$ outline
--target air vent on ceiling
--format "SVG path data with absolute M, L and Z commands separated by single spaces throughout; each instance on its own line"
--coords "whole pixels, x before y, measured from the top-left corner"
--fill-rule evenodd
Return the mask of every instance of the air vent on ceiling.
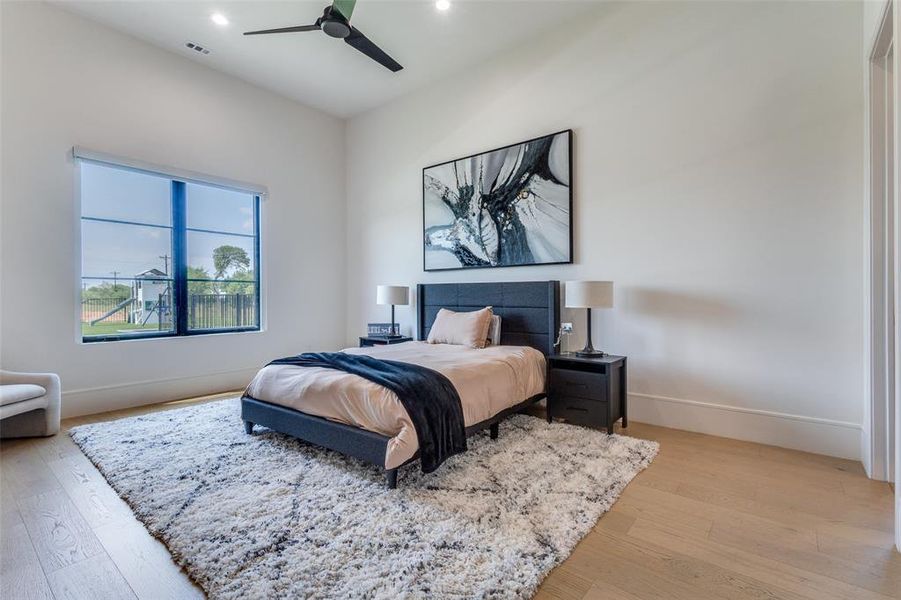
M 196 44 L 192 42 L 186 42 L 186 47 L 195 51 L 202 54 L 206 55 L 210 54 L 210 50 L 200 45 Z

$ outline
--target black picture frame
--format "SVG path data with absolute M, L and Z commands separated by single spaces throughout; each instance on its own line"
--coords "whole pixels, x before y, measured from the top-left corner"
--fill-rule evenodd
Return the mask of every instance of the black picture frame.
M 522 141 L 427 166 L 422 168 L 422 263 L 424 272 L 431 272 L 514 267 L 572 264 L 574 260 L 573 227 L 574 223 L 573 210 L 573 190 L 574 186 L 573 171 L 573 129 L 566 129 L 539 136 Z M 449 267 L 435 267 L 429 268 L 427 264 L 426 193 L 426 177 L 429 170 L 456 162 L 472 159 L 488 154 L 527 144 L 548 138 L 554 138 L 564 133 L 567 137 L 568 163 L 567 167 L 569 183 L 567 187 L 568 191 L 568 245 L 567 250 L 568 256 L 566 260 L 509 264 L 464 265 Z

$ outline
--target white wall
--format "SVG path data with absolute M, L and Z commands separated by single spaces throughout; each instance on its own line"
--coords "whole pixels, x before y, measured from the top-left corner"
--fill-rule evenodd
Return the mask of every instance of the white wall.
M 601 5 L 597 13 L 464 73 L 351 120 L 347 127 L 348 343 L 364 329 L 367 320 L 385 320 L 385 311 L 373 302 L 378 283 L 592 278 L 616 281 L 616 307 L 596 320 L 595 346 L 630 356 L 630 414 L 638 420 L 855 458 L 860 456 L 860 426 L 863 414 L 862 202 L 863 176 L 862 7 L 860 3 L 680 3 Z M 575 265 L 424 274 L 421 267 L 421 167 L 568 127 L 575 129 Z M 415 306 L 398 310 L 407 329 L 415 324 Z M 585 315 L 568 311 L 564 317 L 582 325 Z
M 53 370 L 61 375 L 64 392 L 63 415 L 76 415 L 243 386 L 261 362 L 307 349 L 337 348 L 344 339 L 344 122 L 47 5 L 3 1 L 2 6 L 2 251 L 0 285 L 0 360 L 6 370 Z M 75 167 L 69 153 L 75 144 L 144 161 L 267 185 L 271 193 L 263 206 L 263 241 L 267 331 L 262 333 L 80 345 L 76 340 L 75 321 L 79 269 L 73 258 L 77 247 L 78 214 L 75 209 Z
M 37 3 L 2 2 L 2 202 L 0 212 L 0 361 L 5 369 L 58 371 L 65 388 L 64 414 L 71 415 L 237 387 L 271 356 L 352 343 L 369 320 L 386 320 L 387 312 L 373 303 L 377 283 L 600 278 L 616 280 L 618 307 L 596 318 L 595 345 L 630 356 L 631 411 L 634 419 L 857 458 L 863 409 L 862 202 L 864 13 L 873 12 L 857 3 L 642 3 L 600 6 L 595 15 L 349 122 L 344 123 L 58 9 Z M 79 345 L 74 334 L 77 228 L 71 146 L 77 145 L 162 164 L 265 184 L 264 229 L 267 329 L 264 333 Z M 421 166 L 568 127 L 575 129 L 575 265 L 425 274 L 421 269 Z M 406 329 L 414 327 L 415 306 L 397 309 Z M 584 314 L 566 312 L 580 330 Z

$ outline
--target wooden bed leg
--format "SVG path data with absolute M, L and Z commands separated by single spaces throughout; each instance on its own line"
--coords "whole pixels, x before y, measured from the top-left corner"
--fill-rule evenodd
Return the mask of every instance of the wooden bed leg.
M 499 423 L 493 423 L 490 427 L 490 439 L 497 439 L 499 434 Z
M 252 434 L 254 425 L 255 424 L 249 421 L 245 420 L 243 421 L 245 433 L 248 434 Z
M 396 467 L 395 469 L 390 469 L 386 471 L 386 480 L 388 489 L 396 489 L 397 485 L 397 477 L 398 475 Z

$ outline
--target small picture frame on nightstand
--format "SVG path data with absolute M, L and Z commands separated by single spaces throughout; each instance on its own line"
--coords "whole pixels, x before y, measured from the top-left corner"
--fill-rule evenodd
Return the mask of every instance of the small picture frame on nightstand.
M 367 323 L 367 336 L 379 337 L 383 336 L 387 336 L 391 334 L 392 323 Z M 400 326 L 397 324 L 398 332 L 399 333 Z

